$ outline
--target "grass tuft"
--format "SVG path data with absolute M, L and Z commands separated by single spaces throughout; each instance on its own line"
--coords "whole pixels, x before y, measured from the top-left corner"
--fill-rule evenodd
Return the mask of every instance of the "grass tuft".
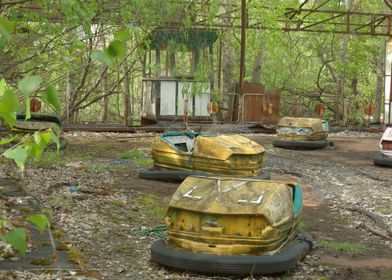
M 320 246 L 333 251 L 339 251 L 357 253 L 363 252 L 367 250 L 368 249 L 365 245 L 358 242 L 343 242 L 341 243 L 321 238 L 317 241 L 320 245 Z
M 127 151 L 123 152 L 120 156 L 121 159 L 145 159 L 146 157 L 146 155 L 142 152 L 139 151 L 135 149 L 134 149 Z

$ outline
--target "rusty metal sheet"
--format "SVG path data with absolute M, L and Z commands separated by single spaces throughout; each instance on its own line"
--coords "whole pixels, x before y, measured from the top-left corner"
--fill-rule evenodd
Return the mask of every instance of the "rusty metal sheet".
M 245 93 L 243 96 L 243 122 L 256 122 L 264 124 L 277 124 L 279 120 L 281 90 L 270 90 L 266 89 L 263 93 Z

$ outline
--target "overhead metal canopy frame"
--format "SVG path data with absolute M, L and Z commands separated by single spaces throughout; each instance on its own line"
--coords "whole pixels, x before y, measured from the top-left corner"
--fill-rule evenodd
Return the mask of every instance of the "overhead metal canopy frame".
M 208 13 L 210 4 L 208 0 L 191 1 L 177 0 L 168 0 L 168 2 L 183 5 L 185 10 L 192 5 L 198 9 L 189 9 L 186 11 L 192 13 L 192 19 L 191 28 L 197 28 L 199 27 L 220 30 L 225 30 L 229 28 L 241 28 L 241 59 L 239 84 L 241 93 L 244 82 L 245 70 L 244 66 L 245 60 L 245 55 L 246 29 L 254 29 L 258 30 L 269 29 L 273 29 L 285 31 L 341 34 L 375 36 L 380 36 L 392 38 L 391 24 L 392 20 L 392 13 L 378 13 L 351 11 L 347 9 L 344 4 L 340 4 L 342 0 L 301 0 L 301 4 L 297 7 L 293 8 L 289 7 L 283 10 L 282 15 L 277 17 L 273 26 L 267 26 L 260 19 L 264 13 L 272 7 L 262 6 L 258 8 L 257 17 L 249 15 L 246 8 L 247 3 L 256 3 L 244 0 L 241 0 L 241 4 L 232 4 L 228 5 L 220 3 L 219 13 L 212 18 Z M 391 96 L 392 80 L 388 71 L 391 69 L 390 52 L 391 39 L 387 42 L 386 65 L 385 102 L 385 111 L 384 121 L 389 124 L 392 120 L 391 113 Z M 53 14 L 48 13 L 48 7 L 41 7 L 32 1 L 26 0 L 19 8 L 20 12 L 27 11 L 34 11 L 38 13 L 46 13 L 47 17 L 53 20 L 61 20 L 61 10 L 56 6 L 51 6 L 55 13 Z M 111 6 L 110 14 L 102 13 L 96 20 L 107 18 L 111 20 L 116 12 Z M 334 10 L 330 9 L 322 9 L 328 4 L 337 1 L 342 8 Z M 173 27 L 182 28 L 182 21 L 175 21 L 164 27 Z M 392 0 L 383 0 L 387 8 L 392 9 Z M 140 25 L 143 21 L 143 16 L 139 16 L 135 23 Z

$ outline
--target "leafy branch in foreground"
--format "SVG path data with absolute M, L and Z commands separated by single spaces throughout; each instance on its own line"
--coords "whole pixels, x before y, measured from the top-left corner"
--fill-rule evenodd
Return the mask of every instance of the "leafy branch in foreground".
M 32 158 L 39 159 L 47 146 L 51 143 L 56 143 L 58 151 L 60 147 L 59 137 L 50 129 L 43 131 L 38 131 L 33 134 L 17 135 L 13 135 L 0 139 L 0 146 L 13 145 L 9 148 L 6 148 L 0 155 L 0 164 L 5 170 L 14 166 L 11 162 L 14 162 L 23 175 L 28 158 Z M 9 222 L 9 218 L 4 217 L 0 217 L 0 239 L 3 244 L 1 244 L 9 254 L 13 253 L 12 248 L 14 248 L 22 254 L 24 254 L 28 248 L 27 238 L 28 234 L 25 228 L 21 227 L 13 227 Z M 4 80 L 0 80 L 0 119 L 4 119 L 11 132 L 16 120 L 16 113 L 20 107 L 17 96 L 13 89 L 6 84 Z M 18 83 L 19 90 L 23 95 L 26 102 L 26 119 L 30 118 L 29 102 L 31 93 L 37 89 L 42 81 L 41 77 L 37 75 L 35 76 L 27 76 Z M 53 237 L 50 231 L 50 223 L 45 214 L 35 214 L 27 217 L 26 220 L 36 226 L 41 234 L 46 228 L 49 234 L 55 258 L 57 256 Z M 59 110 L 59 100 L 53 88 L 47 90 L 44 99 L 55 108 Z M 15 174 L 15 172 L 9 172 L 5 171 L 9 174 Z

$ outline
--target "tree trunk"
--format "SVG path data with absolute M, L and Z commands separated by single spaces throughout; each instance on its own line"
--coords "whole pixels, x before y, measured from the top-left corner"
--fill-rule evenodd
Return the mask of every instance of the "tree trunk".
M 375 106 L 374 117 L 373 121 L 376 123 L 380 123 L 381 117 L 382 108 L 383 100 L 384 80 L 384 52 L 380 52 L 382 53 L 377 57 L 376 70 L 377 79 L 376 86 L 376 90 L 374 102 Z
M 344 104 L 345 104 L 344 108 L 344 112 L 343 114 L 344 118 L 343 119 L 343 123 L 345 126 L 350 124 L 349 112 L 354 111 L 352 112 L 356 112 L 359 106 L 358 102 L 357 104 L 358 86 L 358 79 L 357 77 L 353 77 L 351 82 L 352 94 L 352 98 L 346 99 L 345 100 Z M 354 105 L 354 109 L 353 107 Z
M 222 63 L 223 73 L 222 86 L 223 92 L 222 107 L 227 109 L 227 115 L 222 115 L 222 119 L 228 119 L 232 120 L 232 113 L 234 96 L 224 95 L 228 93 L 233 93 L 235 90 L 235 84 L 233 76 L 233 71 L 234 63 L 232 45 L 230 41 L 229 31 L 228 29 L 221 39 L 222 41 Z M 230 10 L 230 6 L 231 0 L 224 0 L 224 7 L 226 13 Z M 229 13 L 228 15 L 223 17 L 223 24 L 230 24 Z
M 74 92 L 75 82 L 76 78 L 74 73 L 68 72 L 67 78 L 66 95 L 65 110 L 64 115 L 64 119 L 67 121 L 73 121 L 73 115 L 74 113 L 71 102 L 74 98 L 73 95 L 76 93 Z
M 258 38 L 259 42 L 259 47 L 258 51 L 254 60 L 253 70 L 252 71 L 252 75 L 251 79 L 253 83 L 260 83 L 261 79 L 262 64 L 263 52 L 263 42 L 261 36 Z
M 103 85 L 102 83 L 103 91 L 103 95 L 105 95 L 105 96 L 102 101 L 103 102 L 102 107 L 101 116 L 101 120 L 102 122 L 106 122 L 108 117 L 108 101 L 109 97 L 108 94 L 109 92 L 108 75 L 104 75 L 106 76 L 103 79 Z M 102 41 L 103 47 L 105 50 L 106 46 L 106 40 L 105 36 L 102 36 Z
M 337 80 L 336 91 L 337 97 L 335 101 L 335 111 L 334 118 L 335 116 L 335 121 L 339 124 L 342 119 L 344 118 L 344 112 L 342 115 L 341 109 L 341 105 L 340 107 L 342 100 L 344 103 L 344 87 L 346 75 L 346 66 L 348 53 L 349 41 L 349 36 L 351 36 L 347 34 L 343 35 L 342 49 L 340 54 L 340 58 L 341 64 L 342 64 L 344 69 L 343 72 L 338 74 Z M 347 0 L 346 5 L 346 10 L 351 12 L 352 8 L 351 1 Z
M 335 101 L 335 121 L 339 124 L 342 119 L 344 117 L 341 111 L 341 103 L 344 99 L 344 88 L 346 72 L 344 69 L 343 73 L 339 73 L 338 77 L 337 78 L 337 84 L 336 91 L 337 97 Z M 347 57 L 348 51 L 348 43 L 349 39 L 347 34 L 343 36 L 342 51 L 341 56 L 340 58 L 343 65 L 345 65 Z
M 128 66 L 126 61 L 124 61 L 124 102 L 124 117 L 125 125 L 128 125 L 129 123 L 130 108 L 129 104 L 130 104 L 129 100 L 130 94 L 129 84 L 128 73 Z
M 106 122 L 108 119 L 108 110 L 109 100 L 109 96 L 105 96 L 103 99 L 103 103 L 101 119 L 102 122 Z M 105 94 L 105 95 L 109 93 L 108 79 L 106 76 L 103 82 L 103 94 Z
M 105 96 L 103 99 L 103 105 L 101 113 L 101 120 L 102 122 L 106 122 L 108 117 L 108 106 L 109 96 Z M 103 94 L 106 95 L 109 93 L 108 78 L 108 76 L 107 75 L 104 79 L 103 84 Z

